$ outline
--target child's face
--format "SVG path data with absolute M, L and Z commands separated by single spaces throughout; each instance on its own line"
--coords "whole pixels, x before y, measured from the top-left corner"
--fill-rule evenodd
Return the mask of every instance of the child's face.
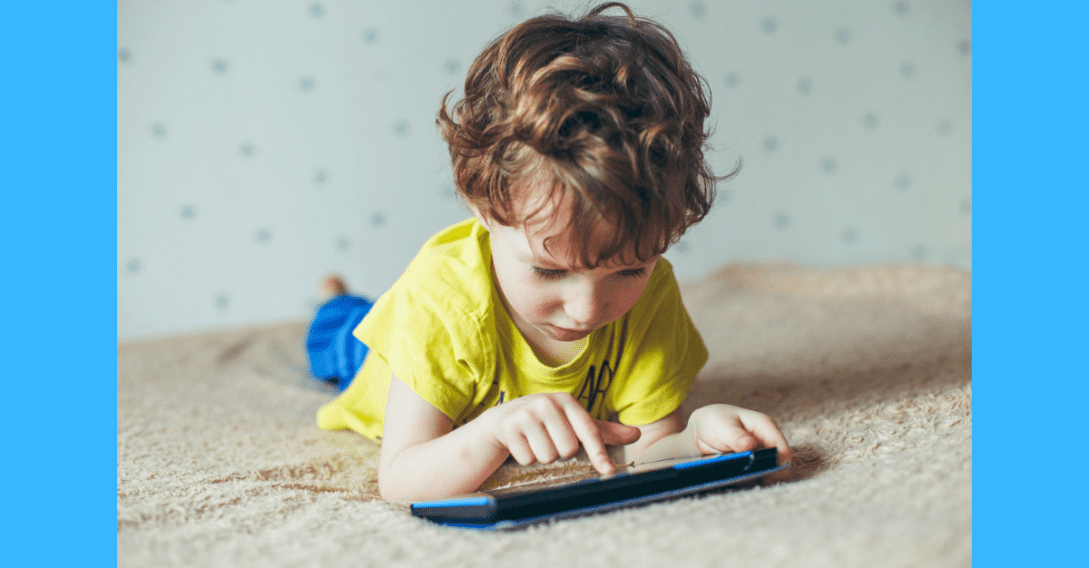
M 624 263 L 618 259 L 603 262 L 593 269 L 578 268 L 577 244 L 586 239 L 595 239 L 594 235 L 574 235 L 567 229 L 565 206 L 546 209 L 522 226 L 508 227 L 481 219 L 490 232 L 493 270 L 498 288 L 510 315 L 527 340 L 538 345 L 543 341 L 573 342 L 583 339 L 596 329 L 619 318 L 631 309 L 641 296 L 655 265 L 657 256 L 644 262 Z M 550 237 L 549 250 L 544 249 L 544 240 Z M 602 234 L 610 229 L 602 226 Z

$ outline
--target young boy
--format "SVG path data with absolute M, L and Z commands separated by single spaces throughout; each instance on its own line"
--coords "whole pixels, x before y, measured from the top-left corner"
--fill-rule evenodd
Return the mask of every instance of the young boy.
M 778 446 L 781 461 L 790 460 L 790 447 L 773 421 L 763 414 L 720 403 L 695 410 L 686 424 L 680 408 L 709 354 L 684 308 L 671 267 L 660 255 L 711 208 L 716 180 L 703 160 L 704 122 L 710 110 L 699 76 L 689 67 L 672 35 L 656 23 L 635 17 L 625 5 L 610 2 L 577 19 L 546 15 L 523 22 L 490 44 L 469 68 L 463 99 L 448 113 L 444 98 L 438 121 L 450 148 L 458 190 L 475 215 L 431 238 L 394 286 L 372 305 L 363 299 L 347 309 L 368 313 L 352 334 L 371 350 L 345 392 L 318 412 L 318 424 L 325 429 L 351 429 L 381 442 L 379 489 L 385 499 L 420 500 L 472 492 L 510 456 L 523 465 L 573 457 L 581 444 L 596 469 L 605 475 L 616 471 L 606 445 L 623 446 L 624 462 Z M 331 320 L 351 329 L 358 319 L 320 311 L 314 329 L 329 337 Z M 620 7 L 626 16 L 605 16 L 603 10 Z M 332 281 L 333 294 L 343 292 L 341 283 Z

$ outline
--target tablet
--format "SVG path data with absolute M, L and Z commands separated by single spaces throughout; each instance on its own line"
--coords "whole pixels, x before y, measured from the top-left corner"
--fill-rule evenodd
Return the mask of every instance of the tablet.
M 776 465 L 777 449 L 770 448 L 755 451 L 668 460 L 618 468 L 618 473 L 606 476 L 595 473 L 572 476 L 480 492 L 447 499 L 413 503 L 411 507 L 412 514 L 443 525 L 478 529 L 501 530 L 516 528 L 549 520 L 568 518 L 741 484 L 788 468 L 790 464 Z

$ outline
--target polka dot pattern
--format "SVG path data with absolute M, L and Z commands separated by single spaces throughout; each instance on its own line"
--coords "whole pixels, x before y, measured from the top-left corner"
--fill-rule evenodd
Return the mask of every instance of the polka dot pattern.
M 229 64 L 226 60 L 221 58 L 216 58 L 218 59 L 213 60 L 210 67 L 213 73 L 220 75 L 226 74 L 229 68 Z
M 496 3 L 448 0 L 440 5 L 449 18 L 420 18 L 420 10 L 435 12 L 441 3 L 341 3 L 328 0 L 194 3 L 168 0 L 135 4 L 118 16 L 118 331 L 125 337 L 307 316 L 314 305 L 314 284 L 324 273 L 340 272 L 354 289 L 375 297 L 391 285 L 431 233 L 470 215 L 455 190 L 447 152 L 433 123 L 441 97 L 461 84 L 477 50 L 508 26 L 553 6 L 540 0 L 512 0 Z M 790 0 L 773 3 L 727 3 L 692 0 L 671 4 L 631 0 L 635 13 L 661 20 L 677 37 L 708 82 L 712 101 L 710 161 L 719 175 L 742 163 L 741 175 L 719 186 L 714 210 L 666 253 L 680 278 L 694 278 L 730 260 L 779 260 L 823 264 L 911 261 L 971 263 L 971 5 L 933 0 L 843 0 L 832 4 Z
M 811 93 L 813 86 L 812 80 L 808 77 L 804 77 L 799 79 L 797 83 L 797 90 L 799 94 L 804 95 L 808 95 Z

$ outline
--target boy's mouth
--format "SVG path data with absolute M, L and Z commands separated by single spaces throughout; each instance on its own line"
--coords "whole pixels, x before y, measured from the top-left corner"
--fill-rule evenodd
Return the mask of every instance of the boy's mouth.
M 546 324 L 548 329 L 556 340 L 565 342 L 574 341 L 584 338 L 591 334 L 594 329 L 584 329 L 582 330 L 563 328 L 550 324 Z

